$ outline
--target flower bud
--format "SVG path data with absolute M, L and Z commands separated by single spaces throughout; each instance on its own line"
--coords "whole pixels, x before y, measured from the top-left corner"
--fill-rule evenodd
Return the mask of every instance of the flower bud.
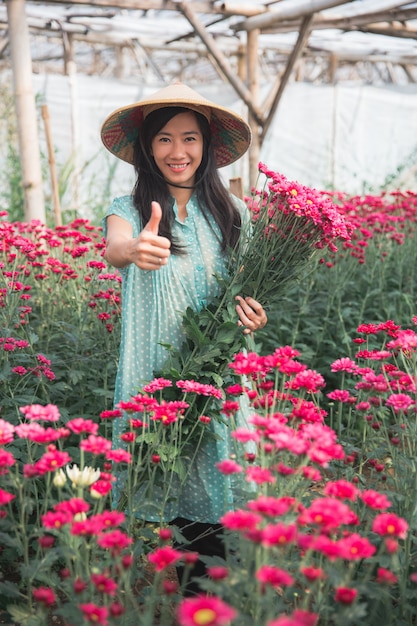
M 53 480 L 53 483 L 55 487 L 59 488 L 63 487 L 66 483 L 66 477 L 64 472 L 61 467 L 60 469 L 59 469 L 55 472 Z

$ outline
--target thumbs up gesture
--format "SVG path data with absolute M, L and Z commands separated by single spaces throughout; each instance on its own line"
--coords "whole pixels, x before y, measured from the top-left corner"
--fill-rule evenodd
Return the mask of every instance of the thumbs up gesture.
M 151 233 L 158 236 L 159 226 L 162 216 L 162 210 L 160 204 L 154 200 L 151 205 L 151 218 L 145 226 L 143 230 Z
M 151 215 L 150 219 L 141 232 L 136 241 L 136 246 L 135 262 L 137 266 L 144 270 L 157 270 L 167 264 L 170 253 L 170 248 L 171 244 L 168 238 L 159 235 L 159 226 L 162 216 L 162 210 L 160 204 L 154 201 L 151 207 Z

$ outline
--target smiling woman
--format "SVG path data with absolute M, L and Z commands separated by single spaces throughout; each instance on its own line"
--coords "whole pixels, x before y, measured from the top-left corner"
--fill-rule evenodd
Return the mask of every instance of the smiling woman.
M 181 347 L 184 340 L 183 316 L 188 309 L 198 312 L 219 293 L 219 277 L 226 277 L 229 252 L 238 248 L 242 228 L 251 220 L 244 202 L 231 195 L 222 182 L 217 168 L 231 163 L 244 154 L 250 143 L 250 129 L 246 122 L 233 112 L 206 100 L 184 85 L 176 84 L 158 92 L 147 100 L 120 109 L 109 116 L 102 127 L 103 142 L 112 153 L 134 165 L 137 180 L 131 195 L 117 198 L 108 210 L 104 225 L 106 240 L 105 258 L 122 272 L 122 333 L 115 396 L 116 407 L 138 393 L 166 363 L 170 354 L 166 346 Z M 140 510 L 129 512 L 149 521 L 161 521 L 161 509 L 164 521 L 175 523 L 189 542 L 187 548 L 203 554 L 223 554 L 222 541 L 215 536 L 220 530 L 219 519 L 227 511 L 236 508 L 238 489 L 232 489 L 233 479 L 217 472 L 215 463 L 231 455 L 233 448 L 227 424 L 213 421 L 208 427 L 213 435 L 184 458 L 186 478 L 172 475 L 169 498 L 153 485 L 146 505 L 142 494 Z M 236 322 L 245 334 L 265 326 L 266 316 L 263 307 L 251 297 L 237 297 Z M 120 439 L 129 421 L 124 417 L 114 423 L 114 446 L 120 448 Z M 125 488 L 123 477 L 119 476 L 117 491 L 122 495 Z M 193 571 L 198 575 L 205 573 L 201 562 Z M 199 590 L 189 585 L 188 591 Z

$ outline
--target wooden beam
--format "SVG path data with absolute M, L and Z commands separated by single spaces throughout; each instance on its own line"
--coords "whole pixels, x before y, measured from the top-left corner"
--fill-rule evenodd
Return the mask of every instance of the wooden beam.
M 416 79 L 413 74 L 411 68 L 406 64 L 402 64 L 401 66 L 407 77 L 410 83 L 416 83 Z
M 370 24 L 375 24 L 378 22 L 391 22 L 403 23 L 409 20 L 417 19 L 417 8 L 410 8 L 410 9 L 386 11 L 380 11 L 359 15 L 334 18 L 325 17 L 324 15 L 316 16 L 313 25 L 313 29 L 332 28 L 347 30 L 356 30 L 360 27 Z M 407 30 L 407 26 L 403 26 L 403 30 Z
M 405 32 L 410 28 L 406 23 L 407 21 L 417 19 L 417 8 L 408 8 L 410 9 L 386 10 L 382 11 L 370 12 L 348 16 L 330 17 L 322 13 L 315 14 L 313 23 L 312 30 L 332 29 L 349 30 L 358 30 L 360 26 L 366 25 L 372 23 L 383 22 L 403 24 L 402 28 Z M 285 19 L 261 29 L 263 34 L 270 34 L 299 31 L 301 20 L 299 19 Z M 401 26 L 398 26 L 399 31 Z
M 252 101 L 258 108 L 259 100 L 259 84 L 260 80 L 259 71 L 259 55 L 258 50 L 259 30 L 253 29 L 247 33 L 247 68 L 248 84 L 251 95 Z M 250 187 L 255 187 L 258 174 L 258 166 L 260 155 L 262 126 L 260 126 L 258 121 L 249 110 L 248 121 L 252 131 L 252 142 L 248 152 L 249 162 L 249 183 Z
M 413 29 L 395 27 L 395 25 L 385 25 L 387 26 L 371 24 L 367 26 L 359 26 L 356 30 L 366 33 L 381 35 L 395 38 L 410 39 L 417 39 L 417 28 L 411 28 Z
M 329 83 L 331 84 L 335 84 L 336 80 L 336 73 L 338 66 L 338 58 L 337 54 L 333 53 L 331 53 L 329 61 L 328 72 L 329 70 Z
M 241 177 L 237 177 L 235 178 L 231 178 L 229 181 L 229 189 L 232 194 L 239 198 L 243 200 L 244 199 L 244 195 L 243 182 Z
M 278 105 L 289 79 L 294 66 L 301 54 L 306 44 L 308 39 L 313 18 L 313 13 L 304 17 L 297 41 L 291 53 L 283 76 L 279 81 L 273 101 L 269 112 L 264 124 L 261 138 L 261 142 L 263 141 L 270 126 L 277 109 Z
M 261 29 L 270 26 L 275 23 L 285 19 L 289 19 L 302 18 L 315 12 L 345 4 L 352 2 L 352 0 L 305 0 L 295 3 L 294 0 L 283 0 L 277 8 L 260 15 L 248 18 L 233 27 L 235 31 L 242 30 L 248 31 L 255 28 Z
M 25 217 L 28 221 L 39 220 L 42 224 L 46 224 L 45 208 L 42 181 L 42 175 L 38 131 L 37 115 L 32 83 L 32 70 L 29 35 L 26 19 L 25 0 L 7 0 L 6 5 L 8 16 L 14 95 L 19 143 L 19 148 L 22 173 L 22 181 L 25 204 Z
M 337 55 L 339 62 L 349 63 L 354 64 L 359 62 L 376 64 L 379 63 L 392 63 L 398 65 L 409 64 L 414 66 L 417 62 L 417 58 L 406 54 L 392 53 L 373 53 L 365 54 L 361 51 L 356 52 L 340 48 L 337 51 Z M 310 46 L 309 50 L 314 54 L 310 57 L 309 57 L 312 62 L 318 53 L 329 57 L 334 51 L 325 50 L 317 46 Z
M 0 58 L 1 58 L 8 47 L 9 45 L 9 40 L 8 36 L 7 36 L 3 38 L 0 43 Z
M 261 126 L 263 122 L 262 117 L 260 113 L 254 105 L 250 93 L 244 84 L 233 71 L 226 57 L 220 49 L 211 35 L 205 30 L 204 26 L 197 17 L 188 2 L 182 1 L 179 5 L 181 11 L 190 23 L 205 45 L 215 61 L 232 86 L 243 101 L 247 106 L 251 113 Z
M 109 8 L 145 11 L 153 10 L 156 11 L 178 11 L 178 2 L 174 0 L 76 0 L 72 0 L 70 5 L 77 5 L 101 8 Z M 263 13 L 265 9 L 262 5 L 256 6 L 246 6 L 242 4 L 242 6 L 230 5 L 226 2 L 216 3 L 211 0 L 193 0 L 193 10 L 198 13 L 224 15 L 228 17 L 237 15 L 243 17 L 249 17 Z M 42 4 L 63 4 L 68 6 L 69 3 L 65 0 L 44 0 Z

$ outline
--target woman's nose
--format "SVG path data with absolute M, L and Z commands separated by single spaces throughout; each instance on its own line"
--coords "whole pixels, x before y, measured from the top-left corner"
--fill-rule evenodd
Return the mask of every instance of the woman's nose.
M 171 155 L 176 157 L 177 158 L 183 156 L 185 153 L 185 149 L 184 145 L 182 141 L 173 141 L 172 146 Z

